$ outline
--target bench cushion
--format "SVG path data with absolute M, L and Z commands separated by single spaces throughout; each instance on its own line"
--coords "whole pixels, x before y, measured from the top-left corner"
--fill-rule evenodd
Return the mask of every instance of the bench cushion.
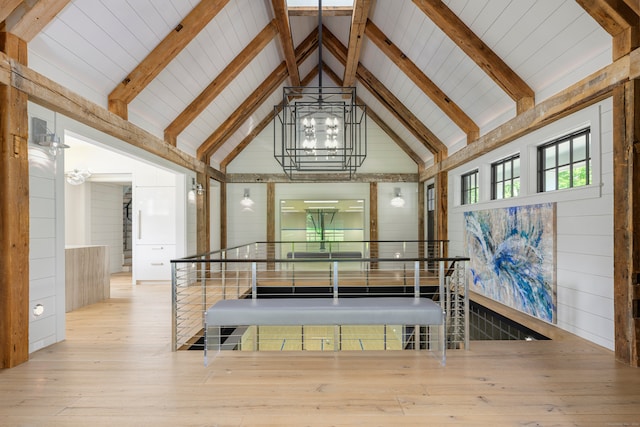
M 427 298 L 401 297 L 361 297 L 355 298 L 293 298 L 222 300 L 214 304 L 206 313 L 206 326 L 271 325 L 365 325 L 388 324 L 413 325 L 434 325 L 443 324 L 443 311 L 439 305 Z

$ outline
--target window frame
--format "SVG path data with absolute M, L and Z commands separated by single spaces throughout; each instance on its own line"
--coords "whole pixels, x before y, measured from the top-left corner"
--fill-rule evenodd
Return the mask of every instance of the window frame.
M 592 131 L 591 127 L 586 127 L 553 140 L 536 147 L 537 155 L 537 163 L 536 167 L 537 171 L 537 193 L 544 193 L 572 188 L 587 187 L 593 184 L 594 162 L 592 155 Z M 574 185 L 574 165 L 585 161 L 586 173 L 586 183 L 582 185 Z M 577 160 L 574 159 L 574 140 L 583 136 L 585 137 L 585 155 L 583 159 Z M 558 151 L 559 145 L 569 142 L 569 159 L 567 163 L 559 163 L 560 154 Z M 563 168 L 568 168 L 569 174 L 569 187 L 565 188 L 559 188 L 559 171 Z M 555 147 L 554 160 L 555 158 L 555 166 L 547 167 L 545 154 L 547 149 L 551 147 Z M 550 189 L 546 189 L 547 184 L 546 177 L 547 172 L 555 169 L 555 188 Z
M 518 153 L 499 160 L 491 164 L 491 200 L 501 200 L 516 197 L 520 194 L 514 194 L 514 182 L 517 181 L 521 185 L 521 170 L 522 172 L 520 157 L 520 153 Z M 510 164 L 511 174 L 507 179 L 504 170 L 506 164 Z M 514 161 L 518 159 L 518 175 L 514 176 Z M 505 191 L 507 182 L 511 184 L 511 191 L 509 195 L 506 195 Z M 498 193 L 497 188 L 499 183 L 503 183 L 501 197 L 498 197 Z M 502 179 L 498 180 L 497 176 L 498 168 L 502 167 Z M 518 188 L 520 188 L 519 184 Z
M 466 205 L 475 204 L 479 202 L 479 169 L 477 168 L 473 170 L 461 175 L 461 204 Z M 475 184 L 472 188 L 470 186 L 472 178 Z M 471 194 L 475 194 L 475 200 L 470 199 Z

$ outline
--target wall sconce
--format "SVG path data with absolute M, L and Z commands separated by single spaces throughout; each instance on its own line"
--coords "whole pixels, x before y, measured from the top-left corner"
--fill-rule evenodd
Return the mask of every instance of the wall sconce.
M 196 182 L 195 178 L 192 178 L 192 190 L 198 195 L 203 195 L 205 191 L 203 185 L 199 183 Z
M 91 176 L 91 172 L 87 170 L 82 171 L 77 169 L 72 170 L 74 171 L 65 172 L 66 182 L 72 185 L 80 185 L 87 181 L 85 180 Z
M 243 198 L 240 202 L 244 209 L 242 210 L 251 210 L 251 208 L 254 204 L 255 203 L 250 197 L 250 192 L 249 188 L 245 188 L 244 191 Z
M 42 146 L 49 147 L 48 152 L 54 157 L 64 149 L 70 147 L 67 145 L 62 143 L 59 136 L 52 132 L 47 128 L 47 122 L 34 116 L 32 119 L 32 133 L 34 142 Z M 55 129 L 55 118 L 56 116 L 54 112 L 54 131 Z
M 400 208 L 404 207 L 405 203 L 405 201 L 401 193 L 401 192 L 400 188 L 396 187 L 395 189 L 394 187 L 394 196 L 391 200 L 391 206 L 398 208 Z

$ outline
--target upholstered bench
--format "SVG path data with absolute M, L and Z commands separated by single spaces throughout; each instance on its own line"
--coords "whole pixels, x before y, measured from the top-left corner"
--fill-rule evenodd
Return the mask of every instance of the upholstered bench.
M 441 362 L 444 366 L 446 360 L 445 325 L 445 314 L 440 305 L 427 298 L 405 297 L 356 297 L 352 298 L 279 298 L 223 300 L 216 303 L 207 310 L 205 318 L 205 364 L 208 350 L 222 350 L 221 332 L 223 327 L 232 327 L 256 325 L 260 326 L 267 325 L 277 326 L 294 325 L 396 325 L 439 326 L 438 340 Z

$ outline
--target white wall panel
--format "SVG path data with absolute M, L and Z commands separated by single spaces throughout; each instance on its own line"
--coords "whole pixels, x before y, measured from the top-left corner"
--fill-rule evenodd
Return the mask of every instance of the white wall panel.
M 557 326 L 613 350 L 614 336 L 613 307 L 613 259 L 612 146 L 612 103 L 610 98 L 536 131 L 454 170 L 449 173 L 449 234 L 451 255 L 465 254 L 463 211 L 552 202 L 556 202 L 556 220 Z M 588 124 L 592 127 L 593 173 L 594 184 L 587 188 L 579 188 L 546 193 L 535 193 L 535 165 L 526 173 L 527 158 L 535 157 L 535 146 L 580 128 Z M 460 175 L 466 171 L 479 167 L 480 173 L 490 171 L 490 163 L 517 152 L 521 153 L 521 164 L 525 164 L 521 178 L 521 197 L 499 201 L 490 201 L 481 195 L 482 204 L 459 206 Z M 480 191 L 486 193 L 490 189 L 481 187 Z

